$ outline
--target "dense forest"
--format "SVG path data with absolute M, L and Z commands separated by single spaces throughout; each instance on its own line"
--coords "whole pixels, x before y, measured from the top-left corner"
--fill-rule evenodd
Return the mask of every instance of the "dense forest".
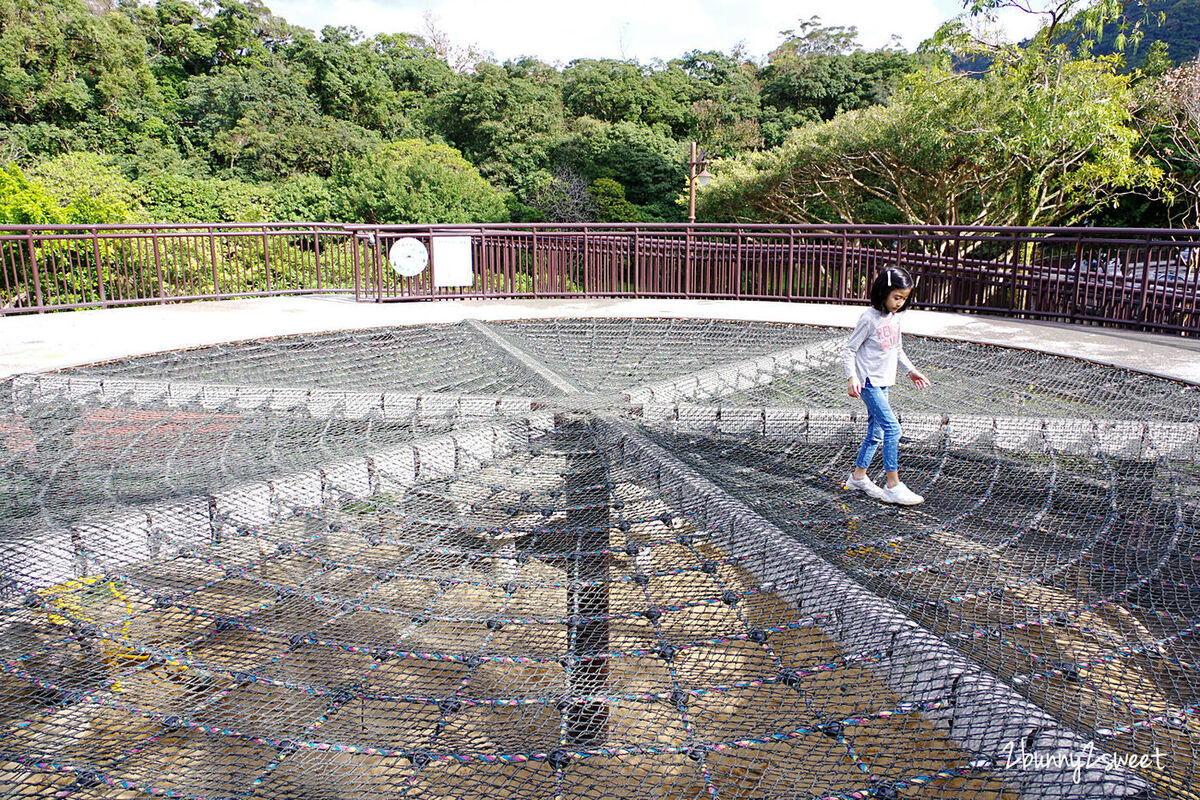
M 1122 54 L 1125 68 L 1130 70 L 1142 67 L 1155 42 L 1162 42 L 1169 59 L 1175 63 L 1183 63 L 1196 58 L 1200 47 L 1200 0 L 1153 0 L 1148 6 L 1149 13 L 1144 22 L 1144 35 L 1137 41 L 1124 48 L 1117 46 L 1117 37 L 1121 34 L 1120 25 L 1106 26 L 1097 39 L 1093 52 L 1098 55 Z
M 367 37 L 353 28 L 326 27 L 318 33 L 289 24 L 256 0 L 118 0 L 0 0 L 0 221 L 14 224 L 297 220 L 381 223 L 493 221 L 682 221 L 690 140 L 701 142 L 717 178 L 699 194 L 701 220 L 905 222 L 939 224 L 1196 224 L 1200 166 L 1200 73 L 1194 61 L 1200 30 L 1200 0 L 1121 4 L 1060 0 L 1043 33 L 1020 46 L 991 43 L 978 23 L 1007 0 L 968 0 L 966 12 L 915 51 L 861 48 L 855 30 L 801 19 L 768 55 L 692 51 L 665 62 L 578 59 L 562 66 L 524 59 L 496 63 L 448 40 L 437 28 Z

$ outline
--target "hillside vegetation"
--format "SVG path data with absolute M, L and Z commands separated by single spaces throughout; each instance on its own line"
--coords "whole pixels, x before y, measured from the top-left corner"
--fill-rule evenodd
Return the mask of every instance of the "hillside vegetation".
M 712 160 L 717 180 L 700 194 L 701 219 L 1004 224 L 1054 224 L 1087 219 L 1142 224 L 1195 221 L 1196 151 L 1195 70 L 1174 63 L 1194 56 L 1200 0 L 1154 4 L 1162 18 L 1110 3 L 1059 2 L 1093 46 L 1062 43 L 1050 34 L 1021 48 L 992 45 L 971 34 L 972 21 L 1005 1 L 979 0 L 917 51 L 860 48 L 853 28 L 822 26 L 816 18 L 799 21 L 769 54 L 691 51 L 665 62 L 580 59 L 558 66 L 527 58 L 500 63 L 454 44 L 436 29 L 365 36 L 353 28 L 327 27 L 316 33 L 288 23 L 256 1 L 0 0 L 0 221 L 12 224 L 299 220 L 379 223 L 493 221 L 683 221 L 689 141 L 697 140 Z M 982 59 L 992 66 L 980 77 L 950 67 Z

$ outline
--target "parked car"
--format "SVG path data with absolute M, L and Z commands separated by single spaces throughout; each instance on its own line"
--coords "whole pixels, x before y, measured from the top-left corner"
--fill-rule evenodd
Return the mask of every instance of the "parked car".
M 1196 283 L 1199 277 L 1200 270 L 1191 267 L 1186 263 L 1159 266 L 1150 273 L 1150 282 L 1165 287 L 1181 287 Z
M 1111 286 L 1124 281 L 1125 277 L 1123 266 L 1119 259 L 1102 256 L 1078 260 L 1072 264 L 1066 277 L 1068 279 L 1077 279 L 1080 283 Z

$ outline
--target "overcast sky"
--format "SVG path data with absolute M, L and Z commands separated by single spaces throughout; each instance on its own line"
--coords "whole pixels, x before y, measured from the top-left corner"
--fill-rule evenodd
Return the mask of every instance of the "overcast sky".
M 895 34 L 910 51 L 936 30 L 940 23 L 962 10 L 959 0 L 838 0 L 834 2 L 810 0 L 612 0 L 590 3 L 573 3 L 562 0 L 316 0 L 266 0 L 272 12 L 290 22 L 317 31 L 326 25 L 353 25 L 368 34 L 405 32 L 422 33 L 427 11 L 456 46 L 472 45 L 503 60 L 529 54 L 551 63 L 586 57 L 635 59 L 641 62 L 673 58 L 693 49 L 726 51 L 742 42 L 751 57 L 762 57 L 779 44 L 780 31 L 795 27 L 798 20 L 818 15 L 824 25 L 855 25 L 866 48 L 883 47 Z M 1010 21 L 1009 30 L 1026 36 L 1033 19 Z

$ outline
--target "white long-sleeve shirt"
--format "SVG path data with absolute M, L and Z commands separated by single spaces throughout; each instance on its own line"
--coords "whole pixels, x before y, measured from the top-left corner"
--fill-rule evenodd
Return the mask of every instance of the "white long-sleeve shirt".
M 862 314 L 843 351 L 843 360 L 847 379 L 857 377 L 861 382 L 869 378 L 872 385 L 879 387 L 891 386 L 896 383 L 897 364 L 903 365 L 906 371 L 910 372 L 916 369 L 904 352 L 901 338 L 899 314 L 895 313 L 882 314 L 871 306 Z

